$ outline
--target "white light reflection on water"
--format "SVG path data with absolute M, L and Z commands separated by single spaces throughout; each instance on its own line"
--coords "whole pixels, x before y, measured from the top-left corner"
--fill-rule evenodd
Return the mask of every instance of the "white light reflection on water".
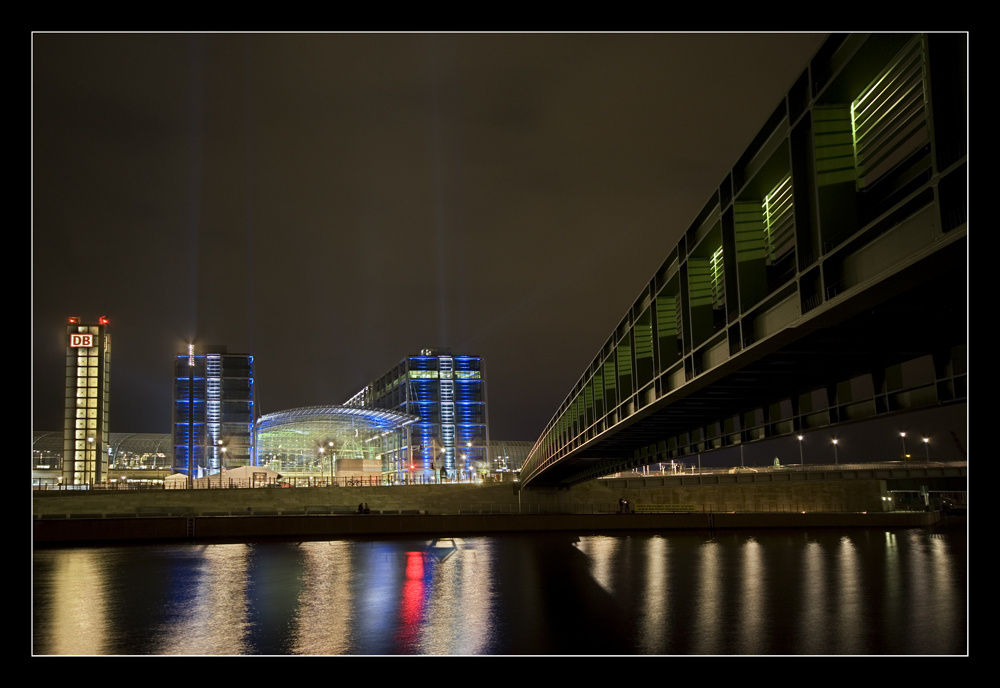
M 883 558 L 884 564 L 882 582 L 884 593 L 878 603 L 880 605 L 879 616 L 894 623 L 905 616 L 906 610 L 902 608 L 902 603 L 905 585 L 903 579 L 904 578 L 902 556 L 900 549 L 900 543 L 895 532 L 885 530 L 883 542 Z
M 836 604 L 833 622 L 837 630 L 837 645 L 841 654 L 864 654 L 864 640 L 867 630 L 863 625 L 864 603 L 862 596 L 862 582 L 860 578 L 861 561 L 856 545 L 848 535 L 840 537 L 835 566 L 836 584 L 831 592 Z
M 174 581 L 175 588 L 168 622 L 154 634 L 162 638 L 161 645 L 156 649 L 155 654 L 211 655 L 242 654 L 248 651 L 245 641 L 249 627 L 247 591 L 250 547 L 245 544 L 216 544 L 202 547 L 193 575 Z
M 928 615 L 928 628 L 956 629 L 965 626 L 964 616 L 962 612 L 968 603 L 963 595 L 958 592 L 965 589 L 965 582 L 957 580 L 954 574 L 953 561 L 956 555 L 949 550 L 948 544 L 941 536 L 931 536 L 928 560 L 928 578 L 930 582 L 930 589 L 925 597 L 928 604 L 933 604 L 933 609 Z M 937 649 L 924 647 L 920 638 L 915 638 L 913 642 L 921 646 L 923 654 L 933 654 Z M 911 631 L 916 636 L 916 628 Z
M 767 571 L 763 561 L 763 551 L 755 538 L 751 537 L 744 542 L 739 556 L 742 562 L 742 587 L 740 596 L 732 603 L 738 607 L 739 629 L 739 653 L 744 654 L 756 654 L 761 652 L 767 641 L 764 635 L 765 610 L 769 605 L 766 586 Z
M 109 639 L 107 625 L 107 588 L 105 581 L 107 576 L 108 558 L 87 550 L 76 550 L 56 559 L 56 569 L 53 576 L 54 597 L 51 607 L 53 611 L 52 626 L 60 630 L 52 639 L 51 654 L 68 655 L 106 654 Z
M 422 540 L 287 542 L 206 545 L 190 544 L 40 550 L 35 552 L 33 651 L 42 654 L 308 654 L 313 655 L 472 654 L 962 654 L 967 646 L 966 542 L 963 532 L 915 530 L 796 533 L 725 533 L 706 541 L 703 533 L 609 536 L 540 535 Z
M 639 623 L 640 633 L 639 641 L 642 652 L 648 654 L 658 654 L 664 646 L 671 631 L 671 620 L 669 612 L 669 596 L 670 588 L 669 559 L 670 553 L 668 540 L 660 536 L 655 536 L 648 541 L 646 551 L 646 568 L 645 583 L 641 600 Z
M 806 545 L 802 563 L 800 577 L 802 581 L 803 601 L 800 636 L 803 643 L 802 650 L 804 654 L 822 654 L 828 649 L 828 637 L 831 626 L 830 615 L 827 605 L 829 594 L 825 572 L 824 553 L 821 543 L 811 540 Z
M 611 536 L 581 536 L 574 546 L 589 558 L 593 580 L 604 590 L 611 595 L 615 594 L 614 577 L 614 564 L 620 559 L 619 549 L 622 543 L 622 538 Z
M 420 654 L 453 654 L 470 655 L 483 653 L 491 637 L 492 583 L 491 579 L 492 561 L 491 550 L 484 539 L 465 540 L 455 537 L 453 553 L 435 566 L 424 622 L 421 627 L 419 650 Z
M 291 646 L 294 654 L 344 654 L 350 651 L 353 634 L 355 606 L 352 601 L 351 591 L 355 589 L 355 570 L 352 564 L 352 543 L 344 541 L 306 542 L 300 546 L 303 558 L 303 587 L 299 596 L 295 615 L 294 636 Z
M 962 587 L 954 578 L 949 560 L 955 556 L 950 553 L 944 540 L 920 530 L 913 530 L 901 535 L 909 551 L 908 566 L 900 577 L 911 593 L 912 600 L 906 609 L 907 645 L 917 648 L 920 653 L 932 654 L 934 645 L 928 638 L 927 629 L 942 628 L 953 628 L 959 622 L 957 616 L 965 601 L 957 593 Z
M 694 654 L 717 654 L 721 651 L 720 642 L 720 631 L 722 627 L 722 588 L 720 580 L 722 576 L 720 562 L 723 553 L 720 544 L 713 539 L 703 543 L 697 552 L 697 560 L 695 564 L 698 569 L 697 609 L 694 621 Z

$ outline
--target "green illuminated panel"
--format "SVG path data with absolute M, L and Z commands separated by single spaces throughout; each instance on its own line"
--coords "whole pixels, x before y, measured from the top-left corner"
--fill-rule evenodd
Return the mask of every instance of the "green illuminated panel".
M 851 119 L 859 189 L 871 183 L 929 140 L 929 131 L 927 119 L 926 74 L 922 37 L 918 35 L 898 54 L 890 64 L 851 105 Z
M 725 283 L 723 267 L 723 250 L 720 246 L 712 256 L 710 264 L 710 270 L 712 289 L 712 303 L 714 308 L 721 308 L 725 303 Z
M 794 247 L 794 220 L 791 179 L 788 175 L 765 198 L 763 204 L 763 212 L 765 223 L 765 242 L 767 259 L 769 263 L 775 262 Z
M 816 106 L 813 111 L 813 118 L 815 138 L 816 166 L 817 185 L 822 186 L 856 180 L 856 174 L 854 152 L 854 142 L 850 108 L 846 106 Z

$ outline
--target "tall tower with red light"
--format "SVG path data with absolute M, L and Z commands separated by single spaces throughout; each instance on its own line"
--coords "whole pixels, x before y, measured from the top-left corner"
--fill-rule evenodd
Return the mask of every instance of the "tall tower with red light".
M 109 435 L 110 367 L 110 338 L 107 332 L 108 320 L 102 316 L 94 323 L 83 323 L 79 317 L 69 317 L 66 329 L 66 372 L 62 484 L 73 485 L 99 483 L 107 480 L 107 451 Z

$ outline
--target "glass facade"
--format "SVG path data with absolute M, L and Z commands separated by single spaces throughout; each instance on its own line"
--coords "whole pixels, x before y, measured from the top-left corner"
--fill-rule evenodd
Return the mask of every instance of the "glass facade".
M 408 466 L 409 472 L 424 479 L 472 480 L 496 469 L 490 462 L 485 362 L 481 357 L 451 354 L 450 349 L 423 349 L 420 354 L 405 358 L 346 402 L 350 407 L 385 409 L 420 417 L 412 425 L 400 454 L 401 465 Z
M 174 362 L 174 391 L 171 456 L 173 469 L 177 472 L 196 477 L 217 473 L 223 469 L 253 465 L 253 357 L 246 354 L 228 354 L 225 346 L 214 346 L 176 356 Z
M 317 479 L 380 476 L 380 482 L 391 484 L 405 479 L 406 467 L 402 449 L 407 446 L 408 431 L 416 418 L 403 413 L 345 406 L 319 406 L 296 409 L 262 416 L 255 425 L 255 440 L 257 464 L 274 470 L 286 477 L 305 477 Z

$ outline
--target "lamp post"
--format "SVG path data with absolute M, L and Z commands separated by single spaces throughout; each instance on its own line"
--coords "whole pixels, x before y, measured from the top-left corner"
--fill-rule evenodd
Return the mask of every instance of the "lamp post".
M 907 457 L 905 443 L 905 432 L 900 432 L 900 436 L 902 441 L 903 451 L 903 457 L 905 463 L 907 459 Z
M 925 445 L 925 462 L 929 465 L 929 438 L 925 437 L 922 439 Z
M 839 463 L 837 451 L 838 440 L 837 439 L 833 439 L 832 441 L 834 446 L 835 460 L 835 465 L 839 465 Z
M 798 434 L 797 438 L 799 442 L 800 458 L 800 465 L 804 465 L 804 462 L 802 444 L 803 436 Z

